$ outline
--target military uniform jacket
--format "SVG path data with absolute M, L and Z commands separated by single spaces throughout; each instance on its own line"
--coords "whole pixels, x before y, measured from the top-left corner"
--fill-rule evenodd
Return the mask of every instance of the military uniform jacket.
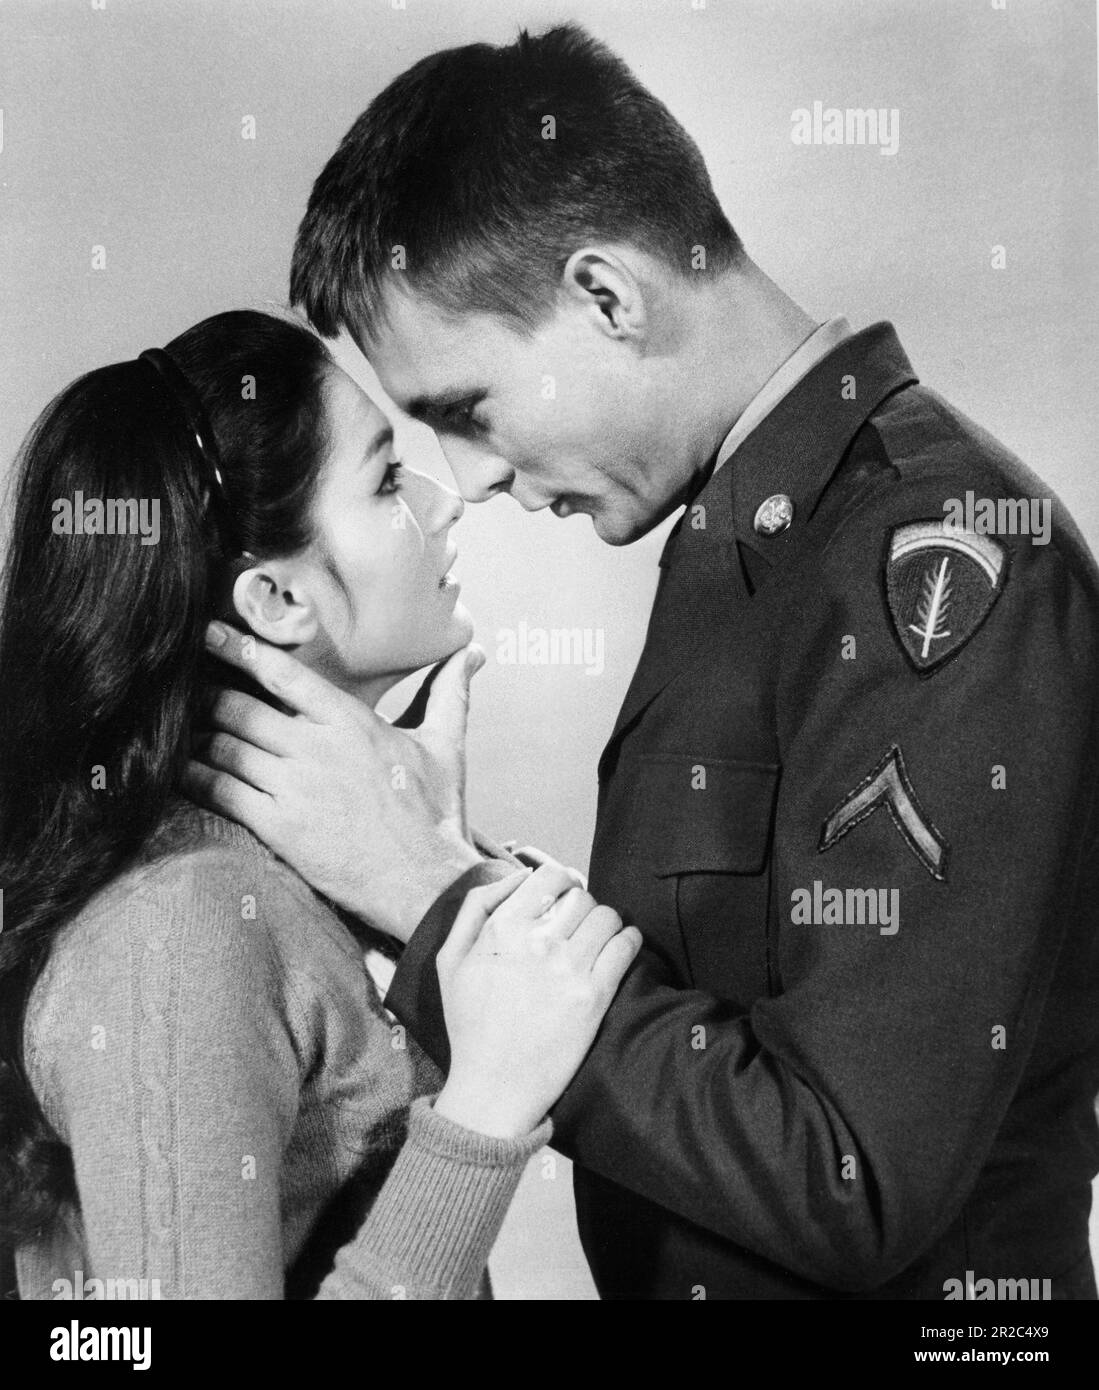
M 1045 485 L 988 435 L 918 383 L 890 325 L 881 323 L 840 343 L 784 397 L 689 505 L 668 543 L 644 652 L 602 760 L 589 889 L 641 929 L 646 939 L 586 1061 L 554 1112 L 555 1145 L 574 1159 L 579 1231 L 602 1296 L 628 1298 L 943 1298 L 985 1280 L 1049 1280 L 1054 1297 L 1095 1297 L 1086 1227 L 1099 1146 L 1094 1104 L 1099 1082 L 1098 574 L 1077 529 Z M 448 1055 L 433 959 L 466 889 L 505 870 L 489 864 L 470 872 L 438 901 L 411 941 L 387 1002 L 444 1066 Z M 1052 521 L 1044 544 L 1032 524 L 1044 503 Z

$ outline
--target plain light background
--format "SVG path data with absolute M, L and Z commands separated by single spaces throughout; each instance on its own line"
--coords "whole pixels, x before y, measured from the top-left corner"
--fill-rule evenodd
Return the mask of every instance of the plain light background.
M 508 42 L 518 28 L 574 18 L 618 50 L 699 141 L 725 208 L 760 265 L 819 320 L 843 311 L 856 327 L 891 318 L 920 376 L 1013 447 L 1070 506 L 1094 549 L 1099 541 L 1099 490 L 1096 486 L 1096 32 L 1090 0 L 877 0 L 405 0 L 102 0 L 6 0 L 0 7 L 0 465 L 5 471 L 24 432 L 51 395 L 81 371 L 167 341 L 190 323 L 222 309 L 283 303 L 292 242 L 312 181 L 356 115 L 388 80 L 428 51 L 470 41 Z M 596 762 L 641 648 L 664 530 L 620 551 L 599 544 L 586 518 L 528 517 L 506 498 L 468 511 L 457 532 L 460 577 L 490 662 L 476 680 L 470 747 L 472 819 L 489 832 L 539 844 L 585 868 L 594 816 Z M 568 1163 L 533 1160 L 493 1261 L 499 1297 L 594 1297 L 574 1232 Z M 869 147 L 801 147 L 790 142 L 791 112 L 819 100 L 827 106 L 896 108 L 901 128 L 896 157 Z M 603 630 L 607 669 L 498 664 L 496 633 L 520 626 Z M 399 431 L 407 460 L 447 476 L 430 435 L 414 426 Z M 92 270 L 94 246 L 106 248 L 106 269 Z M 242 139 L 243 117 L 255 117 L 256 140 Z M 992 268 L 994 246 L 1006 251 L 1005 268 Z

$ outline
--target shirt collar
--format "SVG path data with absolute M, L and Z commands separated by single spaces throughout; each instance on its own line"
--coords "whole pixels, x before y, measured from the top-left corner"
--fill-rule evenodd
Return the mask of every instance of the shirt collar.
M 719 449 L 714 471 L 719 470 L 746 438 L 809 371 L 839 344 L 853 334 L 846 317 L 835 316 L 817 327 L 779 367 L 753 398 L 729 431 Z

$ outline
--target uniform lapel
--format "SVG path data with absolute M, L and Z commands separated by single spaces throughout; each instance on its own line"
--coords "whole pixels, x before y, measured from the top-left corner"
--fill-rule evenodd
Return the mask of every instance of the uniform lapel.
M 672 679 L 711 650 L 715 632 L 737 600 L 749 597 L 737 546 L 748 545 L 771 566 L 794 553 L 817 502 L 860 426 L 887 396 L 917 380 L 890 324 L 880 323 L 850 337 L 814 367 L 768 415 L 688 506 L 661 557 L 662 573 L 642 654 L 599 765 L 601 778 L 620 738 Z M 758 505 L 778 492 L 794 500 L 795 518 L 789 530 L 771 538 L 756 535 L 753 523 Z
M 731 474 L 727 468 L 715 474 L 685 511 L 661 558 L 662 572 L 646 636 L 645 645 L 603 757 L 607 755 L 623 732 L 674 677 L 705 655 L 712 645 L 716 623 L 736 599 L 747 595 L 736 554 L 732 520 Z

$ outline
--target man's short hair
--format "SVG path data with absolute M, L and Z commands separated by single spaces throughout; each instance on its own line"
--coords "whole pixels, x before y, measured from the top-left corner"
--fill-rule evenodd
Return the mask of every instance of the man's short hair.
M 382 314 L 380 298 L 391 274 L 451 313 L 491 312 L 533 329 L 552 311 L 564 266 L 572 252 L 591 242 L 632 243 L 686 276 L 721 273 L 744 257 L 742 244 L 719 206 L 699 149 L 665 106 L 642 86 L 622 60 L 576 25 L 563 25 L 533 37 L 523 30 L 510 46 L 470 45 L 431 54 L 397 77 L 357 119 L 316 181 L 296 239 L 291 276 L 291 297 L 323 335 L 371 329 Z

